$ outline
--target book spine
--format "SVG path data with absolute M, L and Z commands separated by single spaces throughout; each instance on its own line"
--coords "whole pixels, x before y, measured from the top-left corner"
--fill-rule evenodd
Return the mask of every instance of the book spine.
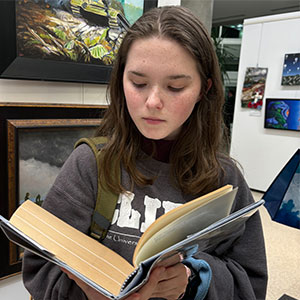
M 137 273 L 139 269 L 137 267 L 125 280 L 123 283 L 121 288 L 120 291 L 121 292 L 125 289 Z

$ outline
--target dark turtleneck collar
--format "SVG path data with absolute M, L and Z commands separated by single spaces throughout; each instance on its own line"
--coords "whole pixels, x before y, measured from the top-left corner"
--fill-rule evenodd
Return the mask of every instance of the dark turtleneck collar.
M 174 140 L 163 140 L 165 139 L 158 140 L 154 140 L 143 137 L 142 140 L 142 149 L 147 155 L 151 156 L 155 159 L 162 162 L 168 163 L 171 150 L 172 147 L 174 143 Z

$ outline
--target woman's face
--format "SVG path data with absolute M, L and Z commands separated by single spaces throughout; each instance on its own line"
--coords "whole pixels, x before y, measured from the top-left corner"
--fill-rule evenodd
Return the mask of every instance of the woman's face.
M 140 39 L 132 44 L 128 54 L 123 77 L 123 85 L 128 111 L 133 121 L 140 132 L 146 137 L 150 139 L 175 139 L 178 135 L 184 122 L 187 120 L 192 112 L 196 102 L 200 100 L 201 82 L 194 58 L 182 47 L 176 42 L 167 38 L 150 37 L 152 38 Z

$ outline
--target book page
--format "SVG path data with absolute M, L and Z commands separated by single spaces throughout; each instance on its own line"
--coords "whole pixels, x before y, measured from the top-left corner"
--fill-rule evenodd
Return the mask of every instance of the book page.
M 141 264 L 147 264 L 152 261 L 155 261 L 155 264 L 150 267 L 154 268 L 156 263 L 157 263 L 161 264 L 162 260 L 176 254 L 180 253 L 184 258 L 188 255 L 195 254 L 201 251 L 209 251 L 220 243 L 232 238 L 237 238 L 243 234 L 245 224 L 250 217 L 264 204 L 264 200 L 262 199 L 246 206 L 217 221 L 196 233 L 190 235 L 186 238 L 155 255 L 145 261 Z
M 197 207 L 198 207 L 232 190 L 232 185 L 227 185 L 214 191 L 195 199 L 180 206 L 176 208 L 171 210 L 157 219 L 157 220 L 148 227 L 139 240 L 134 253 L 133 262 L 135 262 L 135 258 L 140 249 L 146 241 L 150 239 L 154 234 L 176 219 Z
M 165 226 L 155 233 L 139 247 L 139 243 L 137 246 L 134 253 L 133 263 L 137 266 L 142 261 L 160 252 L 176 243 L 177 243 L 184 239 L 189 235 L 193 234 L 205 228 L 215 222 L 229 215 L 236 193 L 237 189 L 232 190 L 231 186 L 226 188 L 225 193 L 218 193 L 216 198 L 211 195 L 208 199 L 206 198 L 199 203 L 202 203 L 195 208 L 196 201 L 189 207 L 194 208 L 184 214 L 179 215 L 180 206 L 176 208 L 176 216 L 178 216 L 175 220 Z M 186 205 L 185 203 L 182 207 Z
M 28 200 L 19 207 L 10 220 L 10 223 L 20 230 L 25 234 L 33 239 L 39 244 L 53 254 L 60 260 L 65 263 L 109 292 L 114 295 L 118 295 L 121 287 L 123 283 L 129 274 L 134 271 L 134 267 L 119 255 L 95 240 L 74 228 L 56 217 L 31 201 Z

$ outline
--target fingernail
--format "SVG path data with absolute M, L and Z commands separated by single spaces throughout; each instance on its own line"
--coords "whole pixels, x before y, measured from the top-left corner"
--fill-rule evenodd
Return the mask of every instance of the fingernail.
M 187 276 L 190 277 L 192 273 L 190 268 L 186 266 L 185 265 L 187 272 Z

